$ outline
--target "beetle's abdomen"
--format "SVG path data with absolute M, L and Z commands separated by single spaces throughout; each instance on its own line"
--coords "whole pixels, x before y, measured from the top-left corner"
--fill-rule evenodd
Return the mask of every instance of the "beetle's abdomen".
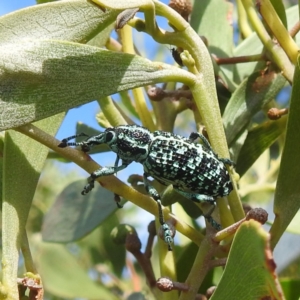
M 215 197 L 220 197 L 228 195 L 232 189 L 232 184 L 226 167 L 211 150 L 207 149 L 200 144 L 196 144 L 185 138 L 175 135 L 170 134 L 165 136 L 155 136 L 150 146 L 148 156 L 143 165 L 146 172 L 164 185 L 172 184 L 176 188 L 181 190 L 194 192 Z

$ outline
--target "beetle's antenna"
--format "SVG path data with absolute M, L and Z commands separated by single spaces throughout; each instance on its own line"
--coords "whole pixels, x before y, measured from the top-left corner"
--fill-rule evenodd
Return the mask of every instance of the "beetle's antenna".
M 81 134 L 77 134 L 69 137 L 62 140 L 60 144 L 59 143 L 58 147 L 63 148 L 67 147 L 68 146 L 79 146 L 80 144 L 76 142 L 69 142 L 69 141 L 78 137 L 79 137 L 83 136 L 88 137 L 88 135 L 84 133 L 79 133 Z

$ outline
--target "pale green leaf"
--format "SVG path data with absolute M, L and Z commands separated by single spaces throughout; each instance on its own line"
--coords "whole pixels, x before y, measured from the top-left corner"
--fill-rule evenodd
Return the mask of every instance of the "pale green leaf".
M 287 119 L 284 115 L 284 117 L 276 121 L 269 121 L 257 126 L 249 131 L 247 137 L 242 146 L 240 151 L 236 165 L 236 169 L 237 173 L 241 176 L 248 170 L 261 154 L 273 144 L 281 134 L 285 132 L 285 128 Z
M 149 0 L 122 0 L 124 1 L 116 0 L 92 0 L 93 2 L 97 4 L 101 7 L 105 7 L 115 9 L 122 10 L 140 7 L 148 7 L 153 5 L 153 1 Z
M 117 208 L 117 206 L 114 200 L 114 194 L 111 192 L 97 185 L 96 184 L 95 191 L 84 196 L 80 193 L 86 184 L 86 180 L 81 180 L 72 183 L 65 188 L 60 195 L 58 195 L 57 200 L 46 215 L 43 224 L 42 234 L 44 241 L 47 241 L 65 243 L 77 240 L 82 238 L 93 230 L 108 218 Z
M 93 100 L 124 90 L 170 80 L 187 82 L 195 77 L 188 72 L 162 63 L 156 63 L 144 58 L 134 55 L 109 51 L 86 45 L 59 41 L 39 41 L 35 40 L 14 44 L 7 44 L 1 47 L 0 52 L 0 112 L 0 131 L 8 128 L 15 127 L 41 119 Z
M 45 290 L 61 298 L 84 298 L 101 300 L 105 300 L 109 299 L 113 300 L 117 299 L 112 292 L 111 292 L 103 285 L 98 282 L 96 285 L 88 275 L 88 270 L 86 270 L 78 263 L 78 259 L 67 250 L 65 246 L 54 244 L 41 243 L 39 247 L 39 254 L 37 256 L 40 274 L 43 279 L 43 283 Z
M 226 265 L 223 275 L 213 295 L 210 299 L 213 300 L 221 299 L 240 300 L 240 299 L 255 300 L 270 297 L 273 299 L 282 299 L 282 298 L 276 286 L 276 274 L 274 271 L 274 265 L 272 262 L 271 252 L 269 246 L 269 234 L 255 221 L 251 220 L 241 225 L 234 238 Z
M 36 188 L 39 177 L 49 150 L 47 147 L 16 131 L 6 131 L 5 136 L 3 168 L 3 184 L 2 188 L 3 192 L 2 204 L 2 244 L 3 242 L 2 263 L 7 266 L 3 270 L 3 283 L 9 290 L 13 299 L 13 293 L 17 293 L 17 286 L 16 281 L 18 266 L 21 241 L 25 232 L 25 227 L 29 211 Z M 53 136 L 59 127 L 64 116 L 61 114 L 39 122 L 36 125 Z
M 21 40 L 28 39 L 44 39 L 65 40 L 84 43 L 106 28 L 115 21 L 115 19 L 119 12 L 110 10 L 103 11 L 98 7 L 89 1 L 83 0 L 68 0 L 66 1 L 60 1 L 33 6 L 16 11 L 0 18 L 0 44 L 11 43 L 15 42 L 19 44 Z
M 251 76 L 243 81 L 233 94 L 223 114 L 223 120 L 228 144 L 231 147 L 237 138 L 242 134 L 249 124 L 253 116 L 267 103 L 273 99 L 284 85 L 286 81 L 283 76 L 274 72 L 271 72 L 267 74 L 262 74 L 258 72 L 251 75 Z
M 270 231 L 272 234 L 272 246 L 274 247 L 282 235 L 300 207 L 300 169 L 298 163 L 300 160 L 300 150 L 299 152 L 300 144 L 299 134 L 300 126 L 300 107 L 299 103 L 300 99 L 300 72 L 299 67 L 300 61 L 298 56 L 298 61 L 296 66 L 289 111 L 284 149 L 282 155 L 276 190 L 274 204 L 274 209 L 275 219 Z

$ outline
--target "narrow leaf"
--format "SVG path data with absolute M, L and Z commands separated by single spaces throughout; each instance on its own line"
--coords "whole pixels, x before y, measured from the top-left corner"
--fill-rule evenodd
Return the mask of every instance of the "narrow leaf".
M 300 207 L 300 186 L 299 182 L 300 178 L 300 169 L 298 163 L 300 160 L 300 150 L 299 152 L 300 144 L 299 134 L 300 126 L 300 107 L 299 103 L 300 99 L 300 72 L 299 67 L 300 61 L 298 56 L 298 61 L 295 70 L 295 74 L 294 78 L 287 126 L 286 138 L 280 166 L 275 196 L 274 208 L 275 220 L 270 230 L 272 238 L 272 247 L 276 247 L 275 246 Z
M 2 44 L 15 42 L 19 44 L 20 40 L 29 39 L 45 39 L 64 40 L 85 43 L 109 25 L 114 22 L 119 12 L 115 10 L 107 10 L 104 12 L 98 7 L 89 1 L 83 0 L 69 0 L 67 1 L 60 1 L 33 6 L 8 14 L 0 18 L 0 43 Z
M 86 183 L 86 180 L 81 180 L 72 183 L 63 190 L 50 210 L 45 217 L 42 230 L 42 236 L 44 241 L 65 243 L 77 240 L 83 237 L 92 231 L 110 216 L 118 208 L 114 200 L 114 195 L 109 191 L 96 185 L 92 193 L 82 196 L 81 192 Z
M 285 127 L 287 119 L 288 118 L 284 117 L 276 121 L 269 121 L 261 125 L 257 126 L 249 131 L 246 139 L 240 151 L 237 162 L 236 168 L 237 173 L 241 176 L 247 171 L 263 152 L 270 147 L 285 130 Z
M 236 234 L 233 241 L 225 269 L 220 282 L 210 300 L 223 299 L 239 300 L 242 299 L 253 300 L 270 298 L 275 299 L 283 299 L 279 286 L 278 280 L 275 271 L 275 266 L 269 245 L 269 237 L 268 233 L 264 231 L 260 224 L 255 221 L 251 220 L 241 225 Z
M 3 284 L 9 288 L 11 299 L 16 299 L 17 287 L 16 279 L 17 275 L 19 257 L 20 245 L 25 231 L 25 227 L 29 211 L 40 174 L 49 150 L 48 148 L 24 135 L 15 131 L 7 131 L 5 137 L 3 167 L 3 190 L 2 223 L 2 244 L 3 249 L 2 256 L 2 264 L 6 266 L 3 269 Z M 58 115 L 45 120 L 38 122 L 37 126 L 49 133 L 54 135 L 61 123 L 64 115 Z
M 86 45 L 57 41 L 39 41 L 35 40 L 14 44 L 7 44 L 0 48 L 0 111 L 4 113 L 0 114 L 0 131 L 8 128 L 15 127 L 44 118 L 90 101 L 124 90 L 170 80 L 181 81 L 191 84 L 194 76 L 187 72 L 163 63 L 154 63 L 147 59 L 134 55 L 109 51 Z
M 153 1 L 151 0 L 128 0 L 124 1 L 114 0 L 92 0 L 101 7 L 105 7 L 122 10 L 140 7 L 152 6 L 153 5 Z
M 60 245 L 41 243 L 39 249 L 39 255 L 37 255 L 39 268 L 46 291 L 60 298 L 83 298 L 103 300 L 109 299 L 113 300 L 117 299 L 112 292 L 111 292 L 103 285 L 93 282 L 88 275 L 88 270 L 83 269 L 81 265 L 78 263 L 78 259 L 69 252 L 64 246 Z
M 264 74 L 258 72 L 253 74 L 247 79 L 243 81 L 233 94 L 224 112 L 223 117 L 226 135 L 229 146 L 231 147 L 233 142 L 242 134 L 249 124 L 253 116 L 267 103 L 273 99 L 284 85 L 286 81 L 282 75 L 271 72 Z

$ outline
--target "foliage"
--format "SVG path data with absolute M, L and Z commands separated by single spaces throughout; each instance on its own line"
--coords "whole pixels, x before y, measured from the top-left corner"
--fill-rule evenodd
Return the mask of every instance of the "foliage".
M 299 90 L 300 82 L 297 39 L 293 39 L 298 29 L 298 5 L 286 10 L 280 1 L 260 0 L 255 7 L 251 0 L 237 1 L 239 42 L 234 46 L 233 9 L 231 3 L 214 0 L 195 1 L 192 7 L 188 1 L 174 1 L 168 6 L 156 0 L 93 0 L 67 0 L 41 4 L 1 17 L 0 46 L 0 125 L 1 135 L 0 152 L 2 212 L 2 270 L 1 299 L 85 298 L 94 299 L 195 299 L 197 295 L 214 292 L 210 299 L 284 299 L 299 299 L 299 272 L 292 274 L 287 267 L 284 272 L 284 279 L 277 275 L 272 253 L 300 207 L 299 131 Z M 175 239 L 174 251 L 168 251 L 165 243 L 159 238 L 152 257 L 153 240 L 159 229 L 159 222 L 148 224 L 148 242 L 138 238 L 133 222 L 138 218 L 144 231 L 146 225 L 140 215 L 146 211 L 158 217 L 157 203 L 145 193 L 140 174 L 128 177 L 129 186 L 114 176 L 98 178 L 101 186 L 83 198 L 80 193 L 85 182 L 71 172 L 61 174 L 57 161 L 74 162 L 90 174 L 100 166 L 84 153 L 70 147 L 63 149 L 57 147 L 59 143 L 54 137 L 65 116 L 66 111 L 97 99 L 101 112 L 97 117 L 100 126 L 105 127 L 136 122 L 152 130 L 179 131 L 179 123 L 189 127 L 187 137 L 191 131 L 190 122 L 199 131 L 205 129 L 213 148 L 220 157 L 232 157 L 237 167 L 229 169 L 235 190 L 225 199 L 218 199 L 213 217 L 219 219 L 224 229 L 217 233 L 208 224 L 206 230 L 194 221 L 207 207 L 193 203 L 156 182 L 152 183 L 162 194 L 165 217 L 181 235 Z M 132 30 L 151 36 L 157 43 L 171 45 L 174 57 L 183 67 L 150 60 L 139 55 L 133 43 Z M 240 197 L 251 206 L 265 205 L 271 198 L 275 217 L 268 232 L 256 221 L 264 222 L 264 213 L 260 208 L 245 215 Z M 291 84 L 292 90 L 287 116 L 286 104 L 275 98 L 283 88 Z M 143 209 L 141 214 L 135 208 L 118 210 L 114 200 L 120 197 Z M 77 131 L 94 135 L 98 130 L 79 123 Z M 157 26 L 156 16 L 163 16 L 169 23 L 168 31 Z M 110 37 L 116 23 L 121 43 Z M 292 223 L 294 232 L 299 233 L 299 221 L 296 217 Z M 96 152 L 108 152 L 107 147 L 101 145 Z M 126 254 L 126 250 L 134 255 L 136 262 Z M 123 217 L 129 225 L 119 225 Z M 136 17 L 136 7 L 143 18 Z M 24 258 L 19 263 L 19 250 Z M 147 86 L 147 98 L 142 88 Z M 146 250 L 141 252 L 141 242 Z M 143 277 L 147 284 L 140 283 Z

